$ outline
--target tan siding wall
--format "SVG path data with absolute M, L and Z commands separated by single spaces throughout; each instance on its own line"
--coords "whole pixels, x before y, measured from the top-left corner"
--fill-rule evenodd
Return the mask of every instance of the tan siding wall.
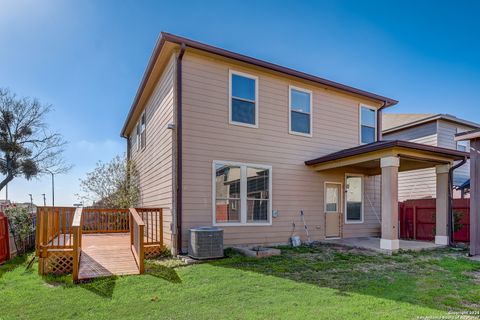
M 146 148 L 137 152 L 137 146 L 135 142 L 135 135 L 133 132 L 130 137 L 131 145 L 131 157 L 134 161 L 139 174 L 140 198 L 138 205 L 142 207 L 160 207 L 164 208 L 164 241 L 170 247 L 172 243 L 172 234 L 170 226 L 172 222 L 173 176 L 173 160 L 172 151 L 173 143 L 172 136 L 173 130 L 166 129 L 169 123 L 173 123 L 174 99 L 174 80 L 175 60 L 173 55 L 157 84 L 145 107 L 146 117 Z
M 189 228 L 212 224 L 212 160 L 222 160 L 269 165 L 273 166 L 273 209 L 279 211 L 279 216 L 273 219 L 273 226 L 255 226 L 225 227 L 225 241 L 226 245 L 286 243 L 292 232 L 292 221 L 297 225 L 296 233 L 304 237 L 299 214 L 301 209 L 305 210 L 306 219 L 312 238 L 317 240 L 324 238 L 324 181 L 344 182 L 344 172 L 325 174 L 314 172 L 304 165 L 304 161 L 357 145 L 359 138 L 359 104 L 368 102 L 322 88 L 304 84 L 252 68 L 242 67 L 187 51 L 183 60 L 184 155 L 183 208 L 183 231 L 184 247 L 187 243 Z M 229 68 L 251 74 L 259 77 L 259 128 L 248 128 L 228 124 L 228 102 Z M 290 84 L 313 91 L 313 138 L 288 134 L 288 88 Z M 365 224 L 369 234 L 380 225 L 369 218 Z M 356 225 L 359 230 L 365 226 Z

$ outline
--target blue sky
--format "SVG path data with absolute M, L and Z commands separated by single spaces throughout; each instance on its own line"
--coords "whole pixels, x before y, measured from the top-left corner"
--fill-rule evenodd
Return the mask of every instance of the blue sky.
M 480 26 L 477 22 L 480 11 L 480 2 L 470 1 L 202 1 L 80 1 L 0 0 L 0 87 L 6 87 L 21 96 L 35 97 L 55 108 L 49 119 L 52 128 L 62 133 L 69 142 L 66 158 L 76 166 L 69 174 L 57 177 L 56 204 L 70 205 L 76 201 L 74 194 L 78 192 L 78 179 L 93 168 L 98 160 L 106 161 L 125 151 L 125 143 L 119 133 L 160 30 L 167 31 L 303 71 L 400 100 L 389 112 L 450 113 L 469 120 L 480 122 Z M 35 202 L 40 203 L 43 192 L 50 201 L 50 181 L 47 176 L 30 182 L 18 178 L 9 185 L 9 199 L 27 202 L 29 193 L 33 194 Z

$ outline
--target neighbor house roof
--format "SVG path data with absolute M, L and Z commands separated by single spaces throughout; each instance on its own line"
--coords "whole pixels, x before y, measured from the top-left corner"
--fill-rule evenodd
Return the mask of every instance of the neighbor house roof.
M 265 61 L 223 49 L 186 38 L 174 35 L 169 33 L 161 32 L 161 34 L 150 59 L 133 102 L 122 130 L 121 135 L 125 137 L 127 128 L 133 114 L 138 105 L 139 101 L 148 82 L 156 61 L 160 55 L 162 49 L 167 42 L 179 45 L 183 45 L 187 48 L 192 48 L 238 61 L 250 64 L 284 74 L 313 82 L 333 88 L 338 90 L 372 99 L 383 103 L 385 108 L 399 103 L 396 100 L 380 95 L 369 92 L 326 79 L 313 75 L 285 67 Z
M 451 158 L 454 160 L 459 160 L 464 159 L 469 156 L 469 153 L 445 148 L 405 141 L 399 140 L 382 140 L 384 141 L 379 141 L 346 149 L 333 153 L 314 159 L 305 162 L 306 165 L 315 165 L 327 162 L 343 159 L 349 157 L 355 156 L 370 152 L 383 150 L 396 147 L 416 150 L 434 153 Z
M 455 135 L 455 141 L 458 141 L 467 140 L 480 138 L 480 128 L 469 131 L 460 133 L 459 133 Z
M 439 120 L 443 120 L 452 122 L 460 124 L 474 128 L 480 128 L 480 124 L 466 120 L 458 118 L 452 115 L 448 114 L 435 114 L 431 113 L 421 114 L 390 114 L 384 113 L 382 116 L 382 129 L 383 133 L 389 133 L 422 124 L 433 121 Z

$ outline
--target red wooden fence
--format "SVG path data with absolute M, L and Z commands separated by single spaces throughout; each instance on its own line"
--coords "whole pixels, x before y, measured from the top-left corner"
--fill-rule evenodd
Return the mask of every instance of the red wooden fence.
M 0 214 L 0 263 L 4 262 L 9 259 L 10 254 L 9 249 L 9 242 L 8 223 L 7 219 L 5 216 L 1 211 Z
M 418 199 L 416 200 L 409 200 L 399 203 L 400 238 L 405 239 L 412 239 L 432 241 L 435 235 L 436 199 Z M 454 241 L 461 242 L 469 242 L 470 220 L 469 199 L 454 199 L 453 204 L 453 211 L 461 213 L 462 216 L 460 222 L 463 227 L 454 233 Z

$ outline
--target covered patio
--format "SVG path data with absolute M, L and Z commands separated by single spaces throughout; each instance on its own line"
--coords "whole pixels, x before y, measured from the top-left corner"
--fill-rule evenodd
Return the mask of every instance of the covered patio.
M 310 160 L 305 162 L 312 170 L 325 173 L 339 171 L 357 173 L 367 176 L 381 176 L 380 196 L 381 200 L 381 236 L 378 242 L 374 241 L 369 241 L 370 246 L 377 246 L 380 251 L 395 251 L 401 249 L 409 249 L 407 242 L 399 241 L 398 194 L 398 172 L 435 167 L 436 169 L 436 209 L 435 244 L 445 246 L 449 244 L 449 225 L 448 218 L 451 183 L 449 177 L 455 161 L 464 160 L 468 157 L 468 153 L 444 148 L 404 141 L 396 140 L 392 141 L 380 141 L 343 150 L 315 159 Z M 424 247 L 431 247 L 431 243 L 426 243 Z

